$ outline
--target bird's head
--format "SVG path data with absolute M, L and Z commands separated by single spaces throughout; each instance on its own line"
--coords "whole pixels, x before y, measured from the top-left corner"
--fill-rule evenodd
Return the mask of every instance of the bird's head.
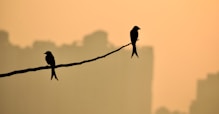
M 137 26 L 134 26 L 133 29 L 137 30 L 141 29 Z
M 51 51 L 46 51 L 44 54 L 48 55 L 51 54 Z

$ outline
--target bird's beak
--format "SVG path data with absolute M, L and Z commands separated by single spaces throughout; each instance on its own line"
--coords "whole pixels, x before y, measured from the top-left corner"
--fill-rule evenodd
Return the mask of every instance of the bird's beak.
M 43 53 L 46 54 L 46 53 L 47 52 Z

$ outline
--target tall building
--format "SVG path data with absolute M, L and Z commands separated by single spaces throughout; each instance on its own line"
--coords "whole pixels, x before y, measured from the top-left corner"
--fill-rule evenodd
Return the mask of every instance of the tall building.
M 193 101 L 191 106 L 190 109 L 190 114 L 219 114 L 219 107 L 218 109 L 219 103 L 219 73 L 215 74 L 209 74 L 207 78 L 208 79 L 203 80 L 199 80 L 198 82 L 198 86 L 196 100 Z

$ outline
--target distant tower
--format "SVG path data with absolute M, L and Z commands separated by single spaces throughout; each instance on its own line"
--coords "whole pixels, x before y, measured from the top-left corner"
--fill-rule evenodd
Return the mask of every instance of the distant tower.
M 199 80 L 198 83 L 197 95 L 196 100 L 192 102 L 192 104 L 190 108 L 190 114 L 219 114 L 219 107 L 218 109 L 219 103 L 219 73 L 215 74 L 210 74 L 207 78 L 206 80 Z
M 108 43 L 107 38 L 107 33 L 103 31 L 99 30 L 100 31 L 97 31 L 93 33 L 86 36 L 85 37 L 83 43 L 84 46 L 91 48 L 91 47 L 99 49 L 107 46 Z
M 100 30 L 98 31 L 97 31 L 91 34 L 85 36 L 83 42 L 82 41 L 83 45 L 83 48 L 86 50 L 91 50 L 86 52 L 87 54 L 88 52 L 91 57 L 98 55 L 96 54 L 104 53 L 106 52 L 108 48 L 107 47 L 109 43 L 108 44 L 107 33 L 105 32 Z M 92 48 L 95 51 L 91 51 Z
M 14 69 L 16 66 L 18 61 L 17 58 L 18 58 L 16 49 L 19 49 L 9 43 L 9 35 L 7 31 L 1 30 L 0 31 L 0 46 L 1 58 L 0 63 L 5 66 L 0 68 L 0 72 L 5 72 L 9 70 L 10 69 Z M 14 67 L 11 67 L 12 66 Z
M 4 31 L 5 30 L 0 30 L 0 46 L 1 48 L 5 46 L 8 46 L 9 44 L 9 37 L 8 32 Z

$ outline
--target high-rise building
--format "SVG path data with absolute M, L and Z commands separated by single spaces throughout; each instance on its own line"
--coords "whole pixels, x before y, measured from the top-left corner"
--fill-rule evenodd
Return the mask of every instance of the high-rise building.
M 198 86 L 197 91 L 196 100 L 193 101 L 192 104 L 190 108 L 190 114 L 219 114 L 219 107 L 218 109 L 219 103 L 219 73 L 215 74 L 209 74 L 207 78 L 208 79 L 203 80 L 199 80 L 198 82 Z

